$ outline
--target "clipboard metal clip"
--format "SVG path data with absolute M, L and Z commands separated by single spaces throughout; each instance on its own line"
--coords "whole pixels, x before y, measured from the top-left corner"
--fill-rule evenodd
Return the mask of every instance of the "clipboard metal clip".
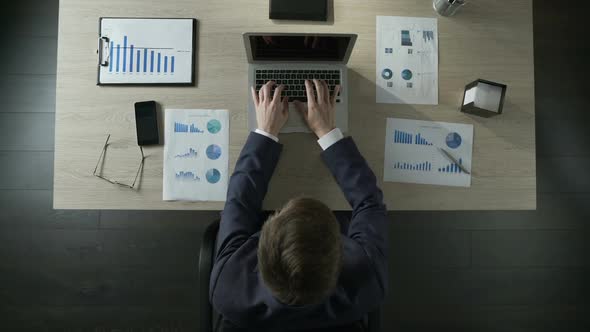
M 105 67 L 109 65 L 110 58 L 109 57 L 110 52 L 109 47 L 110 49 L 109 38 L 107 37 L 99 37 L 98 42 L 99 65 Z

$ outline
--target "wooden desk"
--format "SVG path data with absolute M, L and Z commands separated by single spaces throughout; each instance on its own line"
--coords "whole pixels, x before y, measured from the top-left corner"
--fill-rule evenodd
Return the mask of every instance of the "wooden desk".
M 230 172 L 248 133 L 246 120 L 247 82 L 247 63 L 242 38 L 243 32 L 322 32 L 357 33 L 359 37 L 350 60 L 350 132 L 379 179 L 383 180 L 383 160 L 386 117 L 396 117 L 467 123 L 475 125 L 473 180 L 471 189 L 388 183 L 380 183 L 390 210 L 536 209 L 535 129 L 532 11 L 532 0 L 505 1 L 485 0 L 471 2 L 454 18 L 439 18 L 440 61 L 439 106 L 389 105 L 375 103 L 375 32 L 377 15 L 435 17 L 430 1 L 398 0 L 335 0 L 334 22 L 316 24 L 274 22 L 268 19 L 268 1 L 196 0 L 159 1 L 153 0 L 60 0 L 54 195 L 54 207 L 62 209 L 221 209 L 224 204 L 212 202 L 195 203 L 162 201 L 162 147 L 146 149 L 147 158 L 139 192 L 120 188 L 95 178 L 92 173 L 107 133 L 111 134 L 115 149 L 107 158 L 105 168 L 117 169 L 113 176 L 130 177 L 138 163 L 137 151 L 116 157 L 126 146 L 133 147 L 135 136 L 133 102 L 143 100 L 156 100 L 165 108 L 227 108 L 231 113 Z M 194 17 L 199 20 L 197 86 L 188 88 L 119 87 L 96 87 L 97 19 L 102 16 L 177 17 Z M 275 209 L 295 195 L 306 194 L 322 200 L 334 209 L 350 209 L 340 190 L 319 158 L 320 149 L 311 135 L 292 134 L 279 137 L 285 147 L 265 202 L 265 209 Z M 498 81 L 509 85 L 504 114 L 495 118 L 485 119 L 462 114 L 458 110 L 465 84 L 479 78 Z

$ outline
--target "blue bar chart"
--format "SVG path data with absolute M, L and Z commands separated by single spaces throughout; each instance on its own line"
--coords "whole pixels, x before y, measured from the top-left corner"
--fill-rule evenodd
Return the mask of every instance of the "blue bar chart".
M 419 163 L 414 163 L 398 162 L 393 165 L 393 168 L 396 169 L 404 170 L 421 171 L 428 172 L 432 170 L 432 165 L 430 162 L 426 161 L 427 162 Z
M 122 42 L 114 40 L 110 40 L 109 58 L 109 73 L 118 74 L 126 74 L 130 75 L 137 74 L 160 74 L 173 75 L 175 72 L 175 55 L 172 55 L 174 49 L 170 48 L 161 48 L 147 47 L 133 44 L 126 34 Z M 143 50 L 143 57 L 140 55 Z
M 200 128 L 198 128 L 193 124 L 192 123 L 189 129 L 190 133 L 202 133 L 205 131 L 198 129 Z
M 190 171 L 184 172 L 185 171 L 181 171 L 176 173 L 175 172 L 175 176 L 176 180 L 185 181 L 200 181 L 200 178 L 194 173 Z
M 196 150 L 192 148 L 189 148 L 188 152 L 175 155 L 175 158 L 183 158 L 181 159 L 190 158 L 197 158 L 198 155 Z
M 455 123 L 426 121 L 395 118 L 387 118 L 383 175 L 384 181 L 436 185 L 445 185 L 457 187 L 469 187 L 471 183 L 472 158 L 473 142 L 473 126 Z
M 434 39 L 434 31 L 422 31 L 423 35 L 423 39 L 425 43 L 428 42 L 433 41 Z
M 177 133 L 204 133 L 204 131 L 200 129 L 196 126 L 193 124 L 187 124 L 175 122 L 174 125 L 174 132 Z
M 394 135 L 394 143 L 405 144 L 412 144 L 413 142 L 413 134 L 412 134 L 397 130 L 395 130 Z
M 419 133 L 416 135 L 415 136 L 415 144 L 418 145 L 432 146 L 433 144 L 428 141 Z
M 180 84 L 191 85 L 195 82 L 196 20 L 192 18 L 142 18 L 102 17 L 99 21 L 100 48 L 99 57 L 101 64 L 98 68 L 98 85 L 125 84 Z
M 443 173 L 463 173 L 459 165 L 460 163 L 462 166 L 462 159 L 459 159 L 459 164 L 453 163 L 447 165 L 440 168 L 438 168 L 438 172 Z

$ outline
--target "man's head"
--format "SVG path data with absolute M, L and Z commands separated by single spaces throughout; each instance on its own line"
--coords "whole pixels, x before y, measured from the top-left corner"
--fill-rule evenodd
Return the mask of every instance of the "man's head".
M 317 200 L 306 198 L 298 198 L 290 201 L 266 221 L 261 232 L 258 248 L 258 259 L 259 269 L 265 284 L 270 288 L 274 296 L 282 302 L 291 305 L 303 305 L 321 303 L 333 290 L 337 283 L 341 265 L 342 249 L 340 235 L 340 227 L 334 215 L 328 207 Z

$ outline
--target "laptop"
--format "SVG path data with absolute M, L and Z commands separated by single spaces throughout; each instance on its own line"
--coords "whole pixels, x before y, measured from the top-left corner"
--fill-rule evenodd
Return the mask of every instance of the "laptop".
M 289 97 L 289 120 L 280 133 L 311 132 L 294 106 L 293 101 L 307 102 L 307 97 L 304 80 L 318 79 L 326 81 L 332 94 L 336 85 L 341 85 L 341 91 L 336 101 L 336 113 L 335 118 L 336 126 L 344 132 L 348 131 L 348 97 L 347 64 L 357 37 L 355 34 L 307 34 L 285 33 L 244 33 L 244 39 L 249 65 L 248 84 L 248 123 L 250 130 L 255 130 L 257 126 L 254 103 L 251 96 L 250 87 L 254 86 L 257 91 L 270 80 L 275 81 L 277 85 L 284 84 L 286 88 L 282 95 Z

